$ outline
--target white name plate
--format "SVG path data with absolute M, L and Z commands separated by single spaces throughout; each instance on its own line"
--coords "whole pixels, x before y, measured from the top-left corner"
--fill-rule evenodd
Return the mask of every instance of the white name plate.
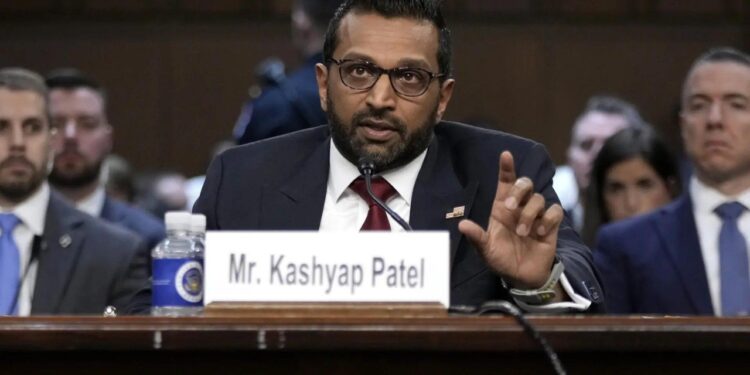
M 351 233 L 347 232 L 233 231 L 209 231 L 206 238 L 204 303 L 220 302 L 438 302 L 447 307 L 449 303 L 449 232 L 373 232 Z

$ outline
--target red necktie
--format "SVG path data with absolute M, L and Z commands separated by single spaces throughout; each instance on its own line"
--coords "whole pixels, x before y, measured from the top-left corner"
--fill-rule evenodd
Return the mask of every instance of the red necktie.
M 368 214 L 364 223 L 360 230 L 362 231 L 369 230 L 391 230 L 386 212 L 371 198 L 367 192 L 365 181 L 361 176 L 352 182 L 350 188 L 366 201 L 369 207 Z M 375 196 L 385 203 L 388 199 L 397 192 L 386 180 L 381 177 L 376 177 L 372 179 L 372 190 Z

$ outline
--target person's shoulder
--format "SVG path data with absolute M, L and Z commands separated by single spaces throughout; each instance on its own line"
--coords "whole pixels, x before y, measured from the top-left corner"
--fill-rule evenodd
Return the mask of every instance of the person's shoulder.
M 163 223 L 151 214 L 143 210 L 108 196 L 105 205 L 109 205 L 109 209 L 113 211 L 115 215 L 106 217 L 108 219 L 113 219 L 113 221 L 118 221 L 130 229 L 146 237 L 150 240 L 152 236 L 164 237 L 165 229 Z
M 245 144 L 231 148 L 223 152 L 220 156 L 224 161 L 230 162 L 238 160 L 248 163 L 247 156 L 268 157 L 274 157 L 275 155 L 294 154 L 299 151 L 307 149 L 311 149 L 328 140 L 329 134 L 329 129 L 328 125 L 322 125 L 316 127 L 305 129 L 290 133 Z
M 140 236 L 130 230 L 108 222 L 102 219 L 94 217 L 77 209 L 60 198 L 53 195 L 50 198 L 50 210 L 48 210 L 47 215 L 56 215 L 52 219 L 65 226 L 69 226 L 69 229 L 78 230 L 85 237 L 84 246 L 99 251 L 106 247 L 108 253 L 120 251 L 134 251 L 141 242 Z
M 484 128 L 458 122 L 446 121 L 442 121 L 435 126 L 435 133 L 438 138 L 455 146 L 467 146 L 471 149 L 477 149 L 477 147 L 500 147 L 513 151 L 513 149 L 526 150 L 540 144 L 530 139 L 498 130 Z
M 676 215 L 678 210 L 685 203 L 682 199 L 678 199 L 670 203 L 645 214 L 635 216 L 603 225 L 600 229 L 598 237 L 602 240 L 607 240 L 621 242 L 641 242 L 650 240 L 650 235 L 653 234 L 654 230 L 665 223 Z

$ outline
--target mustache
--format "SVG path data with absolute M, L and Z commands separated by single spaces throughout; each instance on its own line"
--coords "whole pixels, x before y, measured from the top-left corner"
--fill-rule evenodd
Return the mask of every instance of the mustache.
M 81 157 L 83 156 L 78 149 L 78 147 L 74 145 L 65 145 L 62 150 L 57 153 L 56 156 L 72 155 Z
M 22 156 L 10 156 L 4 160 L 0 163 L 0 169 L 2 169 L 6 168 L 11 164 L 19 163 L 24 164 L 33 170 L 34 169 L 35 169 L 34 165 L 26 158 Z
M 397 118 L 390 115 L 388 109 L 371 109 L 367 108 L 354 114 L 352 118 L 352 124 L 355 125 L 365 122 L 369 120 L 377 122 L 383 122 L 398 132 L 403 135 L 406 131 L 406 125 Z M 354 125 L 351 129 L 354 130 Z

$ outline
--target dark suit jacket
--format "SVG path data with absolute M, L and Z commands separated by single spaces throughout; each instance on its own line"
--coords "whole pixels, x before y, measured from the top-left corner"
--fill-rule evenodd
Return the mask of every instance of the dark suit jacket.
M 235 138 L 238 144 L 243 144 L 272 137 L 323 124 L 327 121 L 325 114 L 321 109 L 315 73 L 315 64 L 322 61 L 322 52 L 308 58 L 301 67 L 276 85 L 264 86 L 262 93 L 258 98 L 245 103 L 235 128 Z
M 147 270 L 148 254 L 144 242 L 133 233 L 92 217 L 72 207 L 53 192 L 49 201 L 42 240 L 37 242 L 38 264 L 31 309 L 31 314 L 102 314 L 107 305 L 115 306 L 120 314 L 130 311 L 141 311 L 150 305 L 150 293 L 142 292 L 139 299 L 134 298 L 137 292 L 148 290 L 149 283 Z
M 594 258 L 602 278 L 607 296 L 607 311 L 614 313 L 667 314 L 682 315 L 687 314 L 714 315 L 690 197 L 686 193 L 674 202 L 649 214 L 617 222 L 603 227 L 599 234 Z
M 105 199 L 100 217 L 108 221 L 129 229 L 142 237 L 146 243 L 147 249 L 153 249 L 166 235 L 164 224 L 152 215 L 148 213 L 107 196 Z
M 482 258 L 456 228 L 460 218 L 446 219 L 445 214 L 457 206 L 464 206 L 467 217 L 486 228 L 497 185 L 499 154 L 506 149 L 513 153 L 518 175 L 531 177 L 536 189 L 544 195 L 548 202 L 559 202 L 550 184 L 555 169 L 541 144 L 503 133 L 455 123 L 443 122 L 435 126 L 434 135 L 415 185 L 409 222 L 415 230 L 445 230 L 450 232 L 451 280 L 451 304 L 478 304 L 488 300 L 508 297 L 507 291 L 502 287 L 499 277 L 489 270 Z M 321 219 L 328 180 L 330 137 L 328 126 L 322 126 L 231 149 L 216 158 L 208 169 L 206 182 L 194 210 L 206 215 L 208 229 L 237 230 L 318 230 Z M 560 230 L 557 254 L 566 267 L 566 273 L 576 291 L 594 301 L 593 310 L 597 309 L 603 297 L 594 271 L 590 252 L 582 243 L 566 219 Z

